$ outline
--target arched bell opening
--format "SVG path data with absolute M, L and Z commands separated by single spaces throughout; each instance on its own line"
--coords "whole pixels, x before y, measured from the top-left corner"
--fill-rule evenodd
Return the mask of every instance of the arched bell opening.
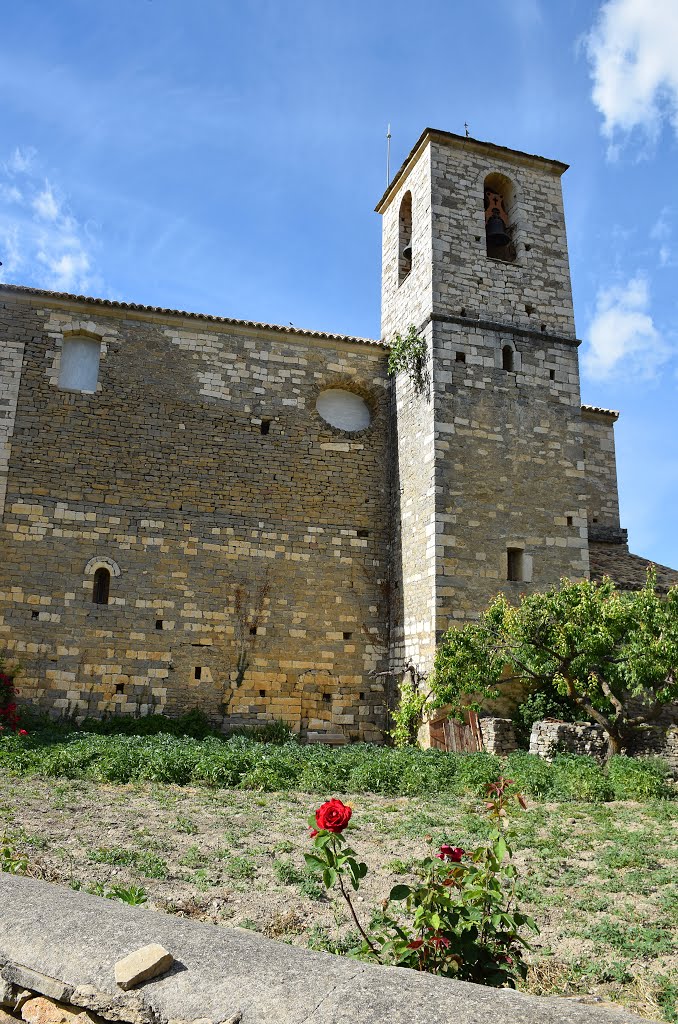
M 484 208 L 487 257 L 507 262 L 514 262 L 516 258 L 516 250 L 514 242 L 514 226 L 513 222 L 514 192 L 511 180 L 499 173 L 492 173 L 484 179 Z
M 399 286 L 409 275 L 412 268 L 413 253 L 412 246 L 412 193 L 408 191 L 404 195 L 400 205 L 399 216 L 398 249 L 398 280 Z

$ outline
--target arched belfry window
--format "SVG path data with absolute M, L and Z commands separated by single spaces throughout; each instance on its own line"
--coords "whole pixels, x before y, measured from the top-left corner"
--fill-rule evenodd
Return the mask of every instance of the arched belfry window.
M 514 191 L 510 180 L 501 174 L 493 173 L 486 177 L 484 183 L 484 208 L 487 256 L 505 262 L 515 262 L 516 252 L 513 236 L 514 232 L 513 218 L 514 210 Z
M 109 600 L 111 573 L 107 568 L 99 567 L 94 573 L 92 597 L 93 604 L 108 604 Z
M 399 213 L 398 252 L 398 283 L 401 284 L 410 274 L 412 267 L 412 193 L 408 191 L 404 196 L 401 202 Z
M 515 369 L 514 362 L 514 349 L 509 345 L 504 345 L 502 349 L 502 368 L 506 371 L 512 371 Z

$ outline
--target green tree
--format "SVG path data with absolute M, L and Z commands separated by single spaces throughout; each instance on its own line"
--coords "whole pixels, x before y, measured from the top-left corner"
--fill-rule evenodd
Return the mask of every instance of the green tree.
M 655 592 L 655 573 L 650 570 L 644 587 L 636 592 L 619 592 L 610 579 L 574 583 L 566 580 L 546 592 L 525 596 L 517 607 L 511 606 L 503 595 L 499 595 L 477 622 L 447 631 L 437 650 L 427 706 L 432 709 L 448 706 L 455 715 L 468 708 L 478 709 L 484 698 L 498 696 L 500 683 L 518 679 L 569 698 L 582 710 L 582 716 L 599 724 L 609 737 L 611 754 L 624 749 L 637 725 L 655 720 L 666 704 L 678 700 L 678 586 L 662 597 Z

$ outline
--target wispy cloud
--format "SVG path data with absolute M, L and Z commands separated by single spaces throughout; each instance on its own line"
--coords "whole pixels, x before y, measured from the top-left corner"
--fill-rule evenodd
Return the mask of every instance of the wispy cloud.
M 664 119 L 668 119 L 678 136 L 678 62 L 676 58 L 676 41 L 678 37 L 678 5 L 675 0 L 606 0 L 600 9 L 597 22 L 587 38 L 586 45 L 593 82 L 592 99 L 603 117 L 603 132 L 611 143 L 610 156 L 614 157 L 619 149 L 613 141 L 617 135 L 639 129 L 651 139 L 656 137 Z
M 671 216 L 672 210 L 668 207 L 664 207 L 650 231 L 650 238 L 659 244 L 657 253 L 659 265 L 663 267 L 668 265 L 671 260 L 672 252 L 669 246 L 669 241 L 673 235 L 673 231 L 671 225 Z
M 583 371 L 591 378 L 605 378 L 620 372 L 642 377 L 650 377 L 671 357 L 673 350 L 656 326 L 650 311 L 650 298 L 647 280 L 643 273 L 638 273 L 625 283 L 600 289 L 597 296 L 595 313 L 589 325 L 587 336 L 588 344 L 582 355 Z
M 35 150 L 15 149 L 0 165 L 0 259 L 4 265 L 0 268 L 0 281 L 13 281 L 62 291 L 102 292 L 102 283 L 94 267 L 92 239 L 86 229 L 69 210 L 66 201 L 59 197 L 59 189 L 39 174 L 38 156 Z

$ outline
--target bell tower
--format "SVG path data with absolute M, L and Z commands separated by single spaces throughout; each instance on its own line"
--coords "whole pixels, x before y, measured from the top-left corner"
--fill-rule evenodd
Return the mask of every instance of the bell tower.
M 430 668 L 437 637 L 453 623 L 474 619 L 501 590 L 513 601 L 523 592 L 557 583 L 561 576 L 586 578 L 589 568 L 579 375 L 561 185 L 565 164 L 445 132 L 426 129 L 376 207 L 383 217 L 382 282 L 382 337 L 387 343 L 413 325 L 427 344 L 429 382 L 421 394 L 404 374 L 395 381 L 396 457 L 396 575 L 394 593 L 395 666 L 411 661 L 423 670 Z

